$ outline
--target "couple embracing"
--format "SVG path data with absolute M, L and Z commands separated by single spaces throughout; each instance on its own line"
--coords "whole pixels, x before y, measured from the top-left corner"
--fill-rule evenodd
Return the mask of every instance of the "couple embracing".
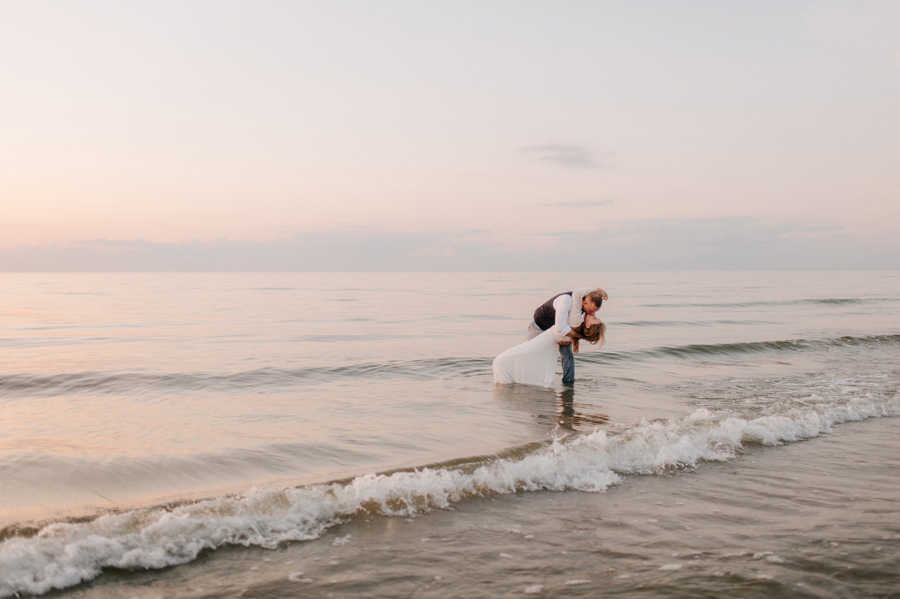
M 557 294 L 535 310 L 533 322 L 527 328 L 526 341 L 504 352 L 493 361 L 494 380 L 499 383 L 515 383 L 551 386 L 556 368 L 556 353 L 561 357 L 564 384 L 572 384 L 574 380 L 574 357 L 573 352 L 577 353 L 579 340 L 583 339 L 593 344 L 605 342 L 605 325 L 595 316 L 604 300 L 608 299 L 606 292 L 599 288 L 582 288 L 574 291 Z

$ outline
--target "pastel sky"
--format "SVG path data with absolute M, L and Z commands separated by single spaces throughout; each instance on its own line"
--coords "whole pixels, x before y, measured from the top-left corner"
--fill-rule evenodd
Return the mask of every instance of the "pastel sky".
M 0 11 L 0 270 L 372 270 L 900 268 L 900 1 L 721 1 L 335 0 L 309 1 L 149 0 L 141 2 L 3 0 Z

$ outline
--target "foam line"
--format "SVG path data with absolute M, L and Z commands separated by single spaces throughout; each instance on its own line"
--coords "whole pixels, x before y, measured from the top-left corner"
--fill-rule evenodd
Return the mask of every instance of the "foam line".
M 539 490 L 602 492 L 631 474 L 648 474 L 733 458 L 748 444 L 778 445 L 829 433 L 837 423 L 900 415 L 900 396 L 858 397 L 792 403 L 771 414 L 753 417 L 734 409 L 698 409 L 686 417 L 664 421 L 642 422 L 616 435 L 601 430 L 562 441 L 558 439 L 521 458 L 498 458 L 474 469 L 461 467 L 435 468 L 360 476 L 348 482 L 278 490 L 253 489 L 243 496 L 218 498 L 170 508 L 155 508 L 102 515 L 88 522 L 49 524 L 32 537 L 12 536 L 0 544 L 0 598 L 23 592 L 39 594 L 96 578 L 104 568 L 160 568 L 191 562 L 201 551 L 228 545 L 276 547 L 283 542 L 313 540 L 337 523 L 364 512 L 390 516 L 412 516 L 435 508 L 445 508 L 471 497 Z

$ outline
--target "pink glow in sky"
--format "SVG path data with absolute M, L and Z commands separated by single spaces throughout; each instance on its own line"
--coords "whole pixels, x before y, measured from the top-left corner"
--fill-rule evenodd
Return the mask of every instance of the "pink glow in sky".
M 900 2 L 798 2 L 404 1 L 240 2 L 110 1 L 48 2 L 10 0 L 0 11 L 0 270 L 381 269 L 556 268 L 698 268 L 900 268 L 900 22 Z

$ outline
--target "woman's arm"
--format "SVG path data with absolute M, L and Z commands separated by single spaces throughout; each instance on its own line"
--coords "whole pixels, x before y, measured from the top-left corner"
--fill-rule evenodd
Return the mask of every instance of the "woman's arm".
M 571 343 L 572 347 L 574 353 L 578 353 L 579 349 L 579 340 L 581 337 L 579 333 L 575 329 L 571 329 L 566 335 L 567 337 L 571 337 L 572 339 Z

